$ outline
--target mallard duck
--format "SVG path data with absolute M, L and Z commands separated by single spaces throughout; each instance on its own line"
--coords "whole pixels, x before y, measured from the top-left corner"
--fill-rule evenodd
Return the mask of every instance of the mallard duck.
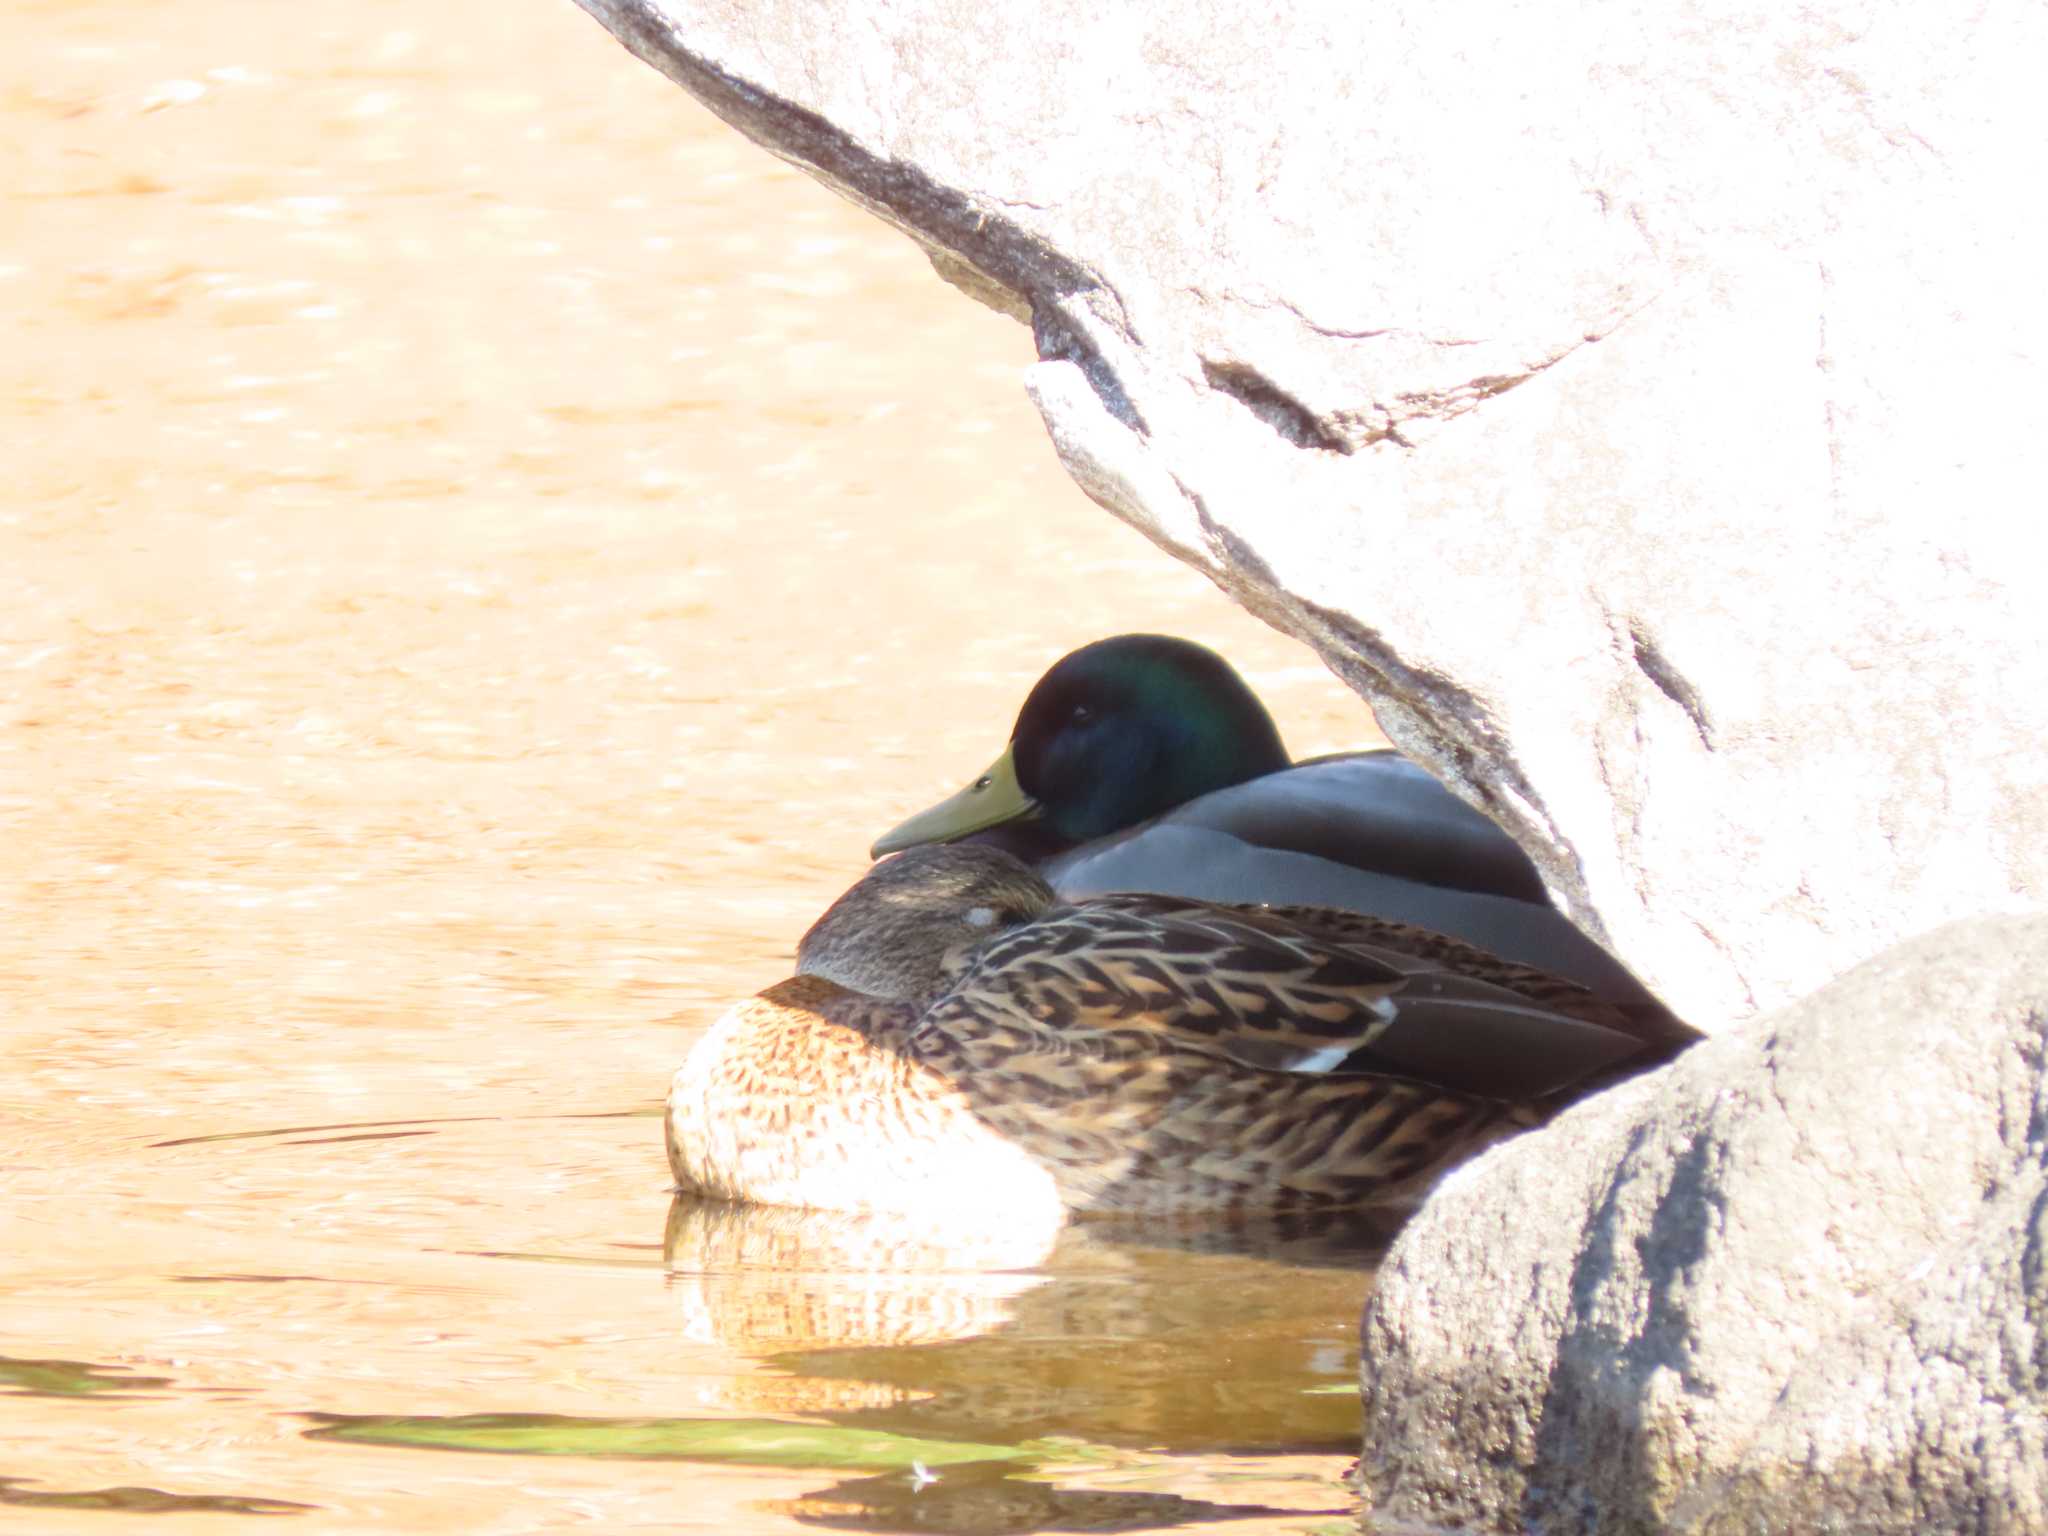
M 1644 1004 L 1650 996 L 1628 970 L 1554 908 L 1534 864 L 1506 832 L 1394 751 L 1352 753 L 1292 764 L 1269 712 L 1223 657 L 1175 636 L 1133 634 L 1096 641 L 1064 656 L 1030 690 L 1005 751 L 965 788 L 877 839 L 872 856 L 965 837 L 1005 849 L 1032 863 L 1061 896 L 1072 899 L 1113 891 L 1146 891 L 1230 903 L 1307 904 L 1378 915 L 1457 937 L 1491 953 L 1556 972 L 1615 1000 Z
M 668 1158 L 681 1186 L 725 1199 L 837 1209 L 999 1214 L 1021 1220 L 1072 1211 L 1250 1210 L 1357 1205 L 1409 1198 L 1452 1163 L 1605 1082 L 1665 1059 L 1697 1036 L 1654 1013 L 1610 1004 L 1574 983 L 1399 923 L 1340 911 L 1228 907 L 1164 895 L 1123 894 L 1064 904 L 1043 879 L 1011 855 L 982 845 L 918 847 L 877 865 L 810 928 L 798 947 L 798 974 L 731 1010 L 705 1034 L 673 1081 L 667 1116 Z

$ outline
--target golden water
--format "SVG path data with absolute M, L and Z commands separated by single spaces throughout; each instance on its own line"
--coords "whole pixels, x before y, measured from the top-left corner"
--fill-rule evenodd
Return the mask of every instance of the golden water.
M 992 756 L 1029 681 L 1066 647 L 1120 629 L 1167 629 L 1209 641 L 1243 665 L 1302 754 L 1371 740 L 1369 718 L 1315 663 L 1081 498 L 1061 474 L 1018 387 L 1028 335 L 942 286 L 907 243 L 737 138 L 560 0 L 15 2 L 0 20 L 0 1529 L 118 1530 L 148 1509 L 150 1532 L 244 1528 L 270 1510 L 302 1530 L 1158 1529 L 1199 1521 L 1292 1532 L 1350 1520 L 1342 1483 L 1360 1266 L 1260 1233 L 1233 1254 L 1082 1231 L 1051 1250 L 672 1210 L 655 1111 L 670 1071 L 724 1003 L 784 974 L 795 934 L 863 867 L 866 842 Z M 1023 1460 L 905 1470 L 634 1459 L 390 1447 L 346 1438 L 389 1420 L 507 1414 L 558 1451 L 583 1419 L 774 1421 L 1029 1449 Z

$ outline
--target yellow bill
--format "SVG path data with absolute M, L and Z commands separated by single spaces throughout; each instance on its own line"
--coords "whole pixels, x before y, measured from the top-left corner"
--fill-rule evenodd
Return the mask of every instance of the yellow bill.
M 1039 802 L 1024 793 L 1018 783 L 1011 749 L 1006 747 L 1000 756 L 968 786 L 938 804 L 906 820 L 872 844 L 872 859 L 916 846 L 947 842 L 991 827 L 1038 814 Z

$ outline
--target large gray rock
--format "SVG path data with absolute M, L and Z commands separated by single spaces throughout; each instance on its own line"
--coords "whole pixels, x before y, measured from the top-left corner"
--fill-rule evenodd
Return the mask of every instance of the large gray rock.
M 1103 5 L 1066 0 L 580 0 L 621 39 L 748 133 L 917 237 L 955 281 L 1035 325 L 1041 358 L 1028 382 L 1068 467 L 1090 493 L 1321 654 L 1374 705 L 1390 734 L 1521 837 L 1567 904 L 1687 1016 L 1709 1026 L 1791 998 L 1905 936 L 2048 886 L 2048 653 L 2034 591 L 2042 565 L 2044 302 L 2033 186 L 2048 155 L 2048 10 L 1701 1 L 1662 8 L 1295 3 Z
M 2048 1532 L 2048 918 L 1952 924 L 1863 965 L 1805 1002 L 1698 1047 L 1669 1069 L 1573 1110 L 1543 1135 L 1503 1146 L 1441 1187 L 1396 1244 L 1366 1310 L 1362 1367 L 1368 1500 L 1380 1517 L 1563 1532 Z

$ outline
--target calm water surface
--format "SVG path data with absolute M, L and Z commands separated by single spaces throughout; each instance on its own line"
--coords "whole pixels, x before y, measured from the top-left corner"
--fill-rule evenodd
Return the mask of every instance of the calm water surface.
M 797 933 L 860 870 L 871 837 L 987 761 L 1033 677 L 1070 645 L 1126 628 L 1186 632 L 1235 656 L 1304 754 L 1373 740 L 1370 718 L 1316 663 L 1084 501 L 1059 472 L 1017 384 L 1029 338 L 941 285 L 907 243 L 736 138 L 559 0 L 19 3 L 0 16 L 0 371 L 0 996 L 0 1529 L 605 1530 L 1349 1529 L 1352 1341 L 1371 1233 L 934 1232 L 672 1205 L 655 1114 L 670 1071 L 725 1003 L 784 975 Z

